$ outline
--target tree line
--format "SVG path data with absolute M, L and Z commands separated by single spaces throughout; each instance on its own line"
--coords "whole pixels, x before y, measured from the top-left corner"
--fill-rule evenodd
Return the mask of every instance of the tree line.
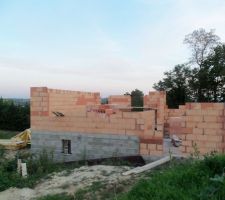
M 188 62 L 181 64 L 176 65 L 173 69 L 164 73 L 164 78 L 157 83 L 154 84 L 153 88 L 159 91 L 163 90 L 167 91 L 167 103 L 170 108 L 176 108 L 180 105 L 185 104 L 185 102 L 225 102 L 225 44 L 220 42 L 220 38 L 214 33 L 214 30 L 207 31 L 203 29 L 198 29 L 189 34 L 185 36 L 184 43 L 188 45 L 188 46 L 191 51 L 191 57 Z
M 0 129 L 5 130 L 9 130 L 22 131 L 28 128 L 30 128 L 30 107 L 29 103 L 25 103 L 24 105 L 17 105 L 11 100 L 5 100 L 2 98 L 0 98 Z

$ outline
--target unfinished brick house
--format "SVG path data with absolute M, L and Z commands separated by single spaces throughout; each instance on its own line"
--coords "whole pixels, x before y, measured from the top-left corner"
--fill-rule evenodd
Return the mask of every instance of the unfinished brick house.
M 160 157 L 169 152 L 163 144 L 163 139 L 165 134 L 176 134 L 183 140 L 182 144 L 178 149 L 181 155 L 189 155 L 193 150 L 193 146 L 197 146 L 201 154 L 216 150 L 220 152 L 224 152 L 224 138 L 225 132 L 224 128 L 225 108 L 223 103 L 189 103 L 178 108 L 180 109 L 168 109 L 166 105 L 166 92 L 150 92 L 144 98 L 144 111 L 136 112 L 131 112 L 131 101 L 130 96 L 110 96 L 108 99 L 108 104 L 101 105 L 100 93 L 79 92 L 62 90 L 50 89 L 46 87 L 31 87 L 31 106 L 32 152 L 38 152 L 44 149 L 52 151 L 55 161 L 72 161 L 86 159 L 94 159 L 121 156 L 129 156 L 138 155 L 154 157 Z

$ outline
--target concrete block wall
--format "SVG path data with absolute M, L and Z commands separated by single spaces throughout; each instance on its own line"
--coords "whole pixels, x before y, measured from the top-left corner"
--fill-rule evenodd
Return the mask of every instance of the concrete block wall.
M 44 148 L 46 150 L 51 154 L 52 154 L 55 161 L 60 162 L 67 162 L 79 160 L 96 159 L 121 156 L 131 156 L 131 155 L 135 156 L 139 154 L 139 138 L 136 136 L 114 135 L 112 134 L 90 134 L 62 132 L 44 131 L 34 131 L 32 134 L 32 152 L 37 153 L 42 152 Z M 63 145 L 61 140 L 71 140 L 71 154 L 66 154 L 62 153 Z

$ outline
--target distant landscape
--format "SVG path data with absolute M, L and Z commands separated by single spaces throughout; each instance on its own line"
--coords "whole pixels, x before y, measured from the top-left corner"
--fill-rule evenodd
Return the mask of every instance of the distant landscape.
M 30 100 L 28 99 L 20 99 L 14 98 L 10 99 L 8 98 L 6 99 L 0 98 L 0 130 L 1 130 L 22 131 L 26 129 L 30 128 Z
M 30 103 L 30 99 L 16 98 L 3 98 L 3 100 L 7 101 L 11 101 L 12 102 L 16 105 L 22 105 L 29 104 Z

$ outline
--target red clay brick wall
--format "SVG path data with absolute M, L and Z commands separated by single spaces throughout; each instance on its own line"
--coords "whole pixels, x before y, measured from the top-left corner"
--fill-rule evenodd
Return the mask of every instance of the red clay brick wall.
M 141 140 L 140 149 L 141 154 L 143 155 L 162 156 L 163 152 L 163 141 L 164 125 L 165 111 L 167 107 L 166 104 L 166 93 L 164 92 L 149 92 L 149 94 L 144 96 L 144 107 L 148 107 L 152 108 L 155 114 L 155 118 L 153 124 L 151 125 L 155 127 L 154 128 L 152 132 L 147 139 L 145 139 Z
M 225 145 L 224 141 L 225 131 L 225 107 L 224 103 L 188 103 L 176 112 L 179 115 L 176 117 L 169 117 L 168 119 L 170 127 L 169 128 L 170 134 L 176 134 L 180 136 L 183 141 L 181 148 L 182 153 L 188 155 L 194 152 L 194 146 L 196 145 L 197 149 L 199 150 L 201 155 L 212 152 L 210 151 L 224 152 Z M 174 114 L 174 111 L 170 112 Z
M 166 104 L 166 92 L 162 91 L 158 92 L 149 92 L 149 95 L 145 95 L 144 98 L 144 107 L 149 107 L 157 110 L 157 130 L 163 131 L 164 127 L 164 125 L 165 111 L 167 107 Z
M 151 110 L 142 112 L 123 112 L 117 109 L 107 108 L 104 113 L 98 111 L 98 109 L 90 109 L 92 104 L 95 107 L 101 107 L 99 104 L 100 102 L 99 93 L 88 93 L 49 89 L 45 87 L 39 88 L 31 88 L 31 126 L 32 130 L 43 131 L 70 132 L 91 133 L 115 134 L 134 135 L 138 136 L 140 139 L 140 153 L 144 155 L 162 155 L 162 141 L 163 135 L 162 128 L 158 130 L 155 130 L 156 127 L 160 128 L 159 124 L 155 125 L 155 110 Z M 61 112 L 66 116 L 60 117 L 56 116 L 51 112 Z M 130 97 L 125 96 L 126 104 L 130 103 Z M 115 98 L 113 102 L 121 102 L 120 98 Z M 161 113 L 159 113 L 157 117 L 161 118 Z
M 147 111 L 138 113 L 136 112 L 119 112 L 109 115 L 106 113 L 100 113 L 91 111 L 86 113 L 84 116 L 69 116 L 65 115 L 64 117 L 57 117 L 53 115 L 45 116 L 33 116 L 32 127 L 31 125 L 32 130 L 47 131 L 71 132 L 92 133 L 106 133 L 117 134 L 132 135 L 136 135 L 143 139 L 147 139 L 154 134 L 153 125 L 152 127 L 152 122 L 154 118 L 154 111 Z
M 74 109 L 85 107 L 87 105 L 95 105 L 100 104 L 100 94 L 98 93 L 82 92 L 64 90 L 50 89 L 46 88 L 48 87 L 32 87 L 31 90 L 31 107 L 32 111 L 48 111 L 49 113 L 48 114 L 52 112 L 61 112 L 65 114 L 71 113 Z M 41 113 L 46 115 L 48 113 L 46 112 L 45 113 Z
M 100 103 L 100 94 L 98 93 L 83 92 L 75 91 L 59 90 L 53 89 L 49 89 L 48 92 L 49 96 L 50 108 L 50 112 L 60 112 L 68 116 L 85 116 L 86 114 L 86 105 L 99 105 Z
M 165 134 L 173 134 L 180 135 L 181 133 L 181 126 L 184 120 L 182 117 L 183 116 L 185 116 L 186 112 L 186 107 L 185 105 L 181 105 L 180 104 L 179 109 L 166 109 L 165 116 L 164 130 Z
M 78 116 L 82 115 L 80 116 L 86 115 L 86 109 L 85 105 L 100 104 L 100 94 L 98 93 L 79 92 L 63 90 L 49 89 L 46 87 L 32 87 L 31 90 L 31 127 L 38 123 L 37 122 L 37 121 L 43 119 L 43 117 L 48 116 L 54 116 L 53 112 L 58 112 L 62 113 L 67 116 L 74 116 L 72 115 Z
M 145 155 L 161 156 L 163 153 L 163 137 L 164 131 L 169 133 L 170 135 L 175 134 L 182 138 L 183 141 L 180 149 L 184 155 L 189 154 L 194 151 L 195 144 L 202 155 L 215 150 L 219 152 L 224 152 L 225 146 L 225 103 L 189 103 L 176 109 L 167 109 L 166 102 L 166 92 L 150 92 L 144 98 L 144 106 L 152 108 L 152 110 L 141 112 L 124 112 L 117 109 L 110 105 L 105 105 L 104 112 L 99 112 L 101 106 L 99 93 L 74 92 L 70 91 L 49 89 L 46 87 L 33 87 L 31 90 L 31 126 L 32 130 L 49 131 L 70 132 L 116 134 L 133 135 L 139 136 L 140 140 L 140 154 Z M 130 105 L 130 96 L 112 96 L 108 99 L 110 104 Z M 52 112 L 60 112 L 64 114 L 64 117 L 57 117 Z M 93 106 L 99 109 L 89 109 Z
M 46 87 L 32 87 L 30 93 L 31 91 L 31 124 L 32 122 L 32 117 L 35 116 L 48 116 L 49 114 L 49 101 L 48 88 Z
M 212 151 L 224 152 L 224 137 L 225 133 L 224 126 L 224 103 L 193 103 L 189 104 L 186 104 L 186 111 L 185 122 L 182 133 L 183 145 L 182 151 L 184 154 L 188 154 L 193 151 L 193 145 L 196 144 L 201 154 L 209 153 Z
M 113 96 L 109 96 L 108 100 L 108 104 L 114 104 L 123 106 L 130 107 L 131 105 L 131 96 L 129 95 L 111 95 Z

